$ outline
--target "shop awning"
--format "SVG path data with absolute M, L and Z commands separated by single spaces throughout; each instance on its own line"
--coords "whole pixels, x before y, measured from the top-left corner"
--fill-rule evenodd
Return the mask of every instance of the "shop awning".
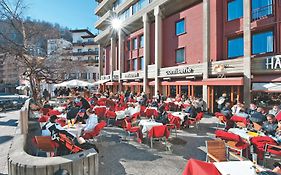
M 243 81 L 243 77 L 236 77 L 238 78 L 234 77 L 236 78 L 211 78 L 204 80 L 203 79 L 203 83 L 204 85 L 215 86 L 231 86 L 233 85 L 238 86 L 242 86 L 244 84 Z
M 143 82 L 123 82 L 123 85 L 130 86 L 144 85 L 143 84 Z
M 111 80 L 109 79 L 105 79 L 107 80 L 100 80 L 93 83 L 94 85 L 98 85 L 103 84 Z
M 199 85 L 197 86 L 203 85 L 203 82 L 201 81 L 163 81 L 162 80 L 161 85 Z
M 115 85 L 119 85 L 119 83 L 117 82 L 108 82 L 104 84 L 112 86 Z
M 281 92 L 281 83 L 253 83 L 252 86 L 252 91 L 256 91 L 271 92 Z

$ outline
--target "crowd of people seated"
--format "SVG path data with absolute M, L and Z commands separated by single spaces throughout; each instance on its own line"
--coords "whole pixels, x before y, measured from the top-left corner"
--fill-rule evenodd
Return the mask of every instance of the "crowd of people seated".
M 250 104 L 248 108 L 242 103 L 237 103 L 232 106 L 230 104 L 225 97 L 225 93 L 219 99 L 217 102 L 218 104 L 218 111 L 225 116 L 228 120 L 226 129 L 233 127 L 234 123 L 233 121 L 232 123 L 231 117 L 236 116 L 243 118 L 250 122 L 249 126 L 253 127 L 254 124 L 257 124 L 261 126 L 260 130 L 259 131 L 263 132 L 267 135 L 273 137 L 276 141 L 281 142 L 281 113 L 280 106 L 276 105 L 275 105 L 270 109 L 268 110 L 260 106 L 258 106 L 253 103 Z

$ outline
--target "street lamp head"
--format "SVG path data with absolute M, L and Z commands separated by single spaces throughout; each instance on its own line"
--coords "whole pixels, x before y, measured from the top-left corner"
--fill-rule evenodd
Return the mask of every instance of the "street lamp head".
M 113 18 L 111 21 L 111 25 L 113 29 L 118 30 L 120 30 L 122 27 L 122 21 L 121 20 L 117 18 Z

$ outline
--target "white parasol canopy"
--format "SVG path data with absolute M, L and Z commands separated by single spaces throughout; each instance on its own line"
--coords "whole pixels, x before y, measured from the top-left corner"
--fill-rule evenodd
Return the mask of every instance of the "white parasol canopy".
M 53 85 L 56 87 L 78 87 L 78 86 L 82 87 L 91 86 L 95 86 L 93 85 L 95 84 L 91 83 L 88 82 L 75 79 L 75 80 L 66 81 L 58 84 Z

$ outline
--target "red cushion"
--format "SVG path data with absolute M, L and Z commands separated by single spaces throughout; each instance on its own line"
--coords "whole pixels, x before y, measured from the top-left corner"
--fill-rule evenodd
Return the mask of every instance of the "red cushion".
M 49 116 L 56 115 L 62 115 L 60 114 L 62 113 L 57 110 L 50 110 L 48 113 Z
M 236 116 L 232 116 L 231 119 L 232 121 L 237 122 L 243 122 L 246 126 L 247 124 L 247 119 L 243 117 Z
M 182 175 L 221 175 L 220 173 L 214 165 L 215 164 L 205 162 L 203 161 L 193 159 L 189 159 L 183 172 Z
M 164 137 L 164 135 L 167 139 L 169 137 L 170 133 L 168 130 L 167 126 L 163 125 L 159 126 L 156 126 L 152 127 L 148 134 L 148 138 L 152 138 L 150 137 L 157 138 Z
M 223 140 L 229 141 L 233 141 L 240 142 L 241 140 L 240 136 L 235 134 L 231 133 L 221 130 L 217 130 L 216 129 L 215 134 L 217 138 L 221 138 Z

